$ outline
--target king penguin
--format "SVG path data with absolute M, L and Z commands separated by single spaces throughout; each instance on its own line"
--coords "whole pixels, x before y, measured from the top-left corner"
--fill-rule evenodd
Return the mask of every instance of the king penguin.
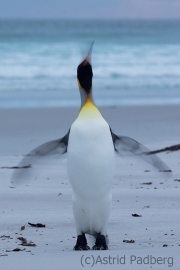
M 72 125 L 70 131 L 67 155 L 68 173 L 73 192 L 72 200 L 73 202 L 73 210 L 77 233 L 77 242 L 74 248 L 76 250 L 83 249 L 89 249 L 85 235 L 87 233 L 97 235 L 96 242 L 92 249 L 107 249 L 106 237 L 107 233 L 107 227 L 110 214 L 111 204 L 112 199 L 111 188 L 114 172 L 115 156 L 112 138 L 109 126 L 94 103 L 92 95 L 92 80 L 93 74 L 90 62 L 90 52 L 86 59 L 78 66 L 77 73 L 78 84 L 81 96 L 81 108 L 78 117 Z
M 14 171 L 11 178 L 11 182 L 15 184 L 26 177 L 27 170 L 31 170 L 36 161 L 44 156 L 57 154 L 60 156 L 67 152 L 67 163 L 69 180 L 72 188 L 72 196 L 73 212 L 76 226 L 77 236 L 77 241 L 73 250 L 89 250 L 85 234 L 93 234 L 96 238 L 93 250 L 104 250 L 108 249 L 107 236 L 107 228 L 110 215 L 112 199 L 112 194 L 111 189 L 115 166 L 115 153 L 121 156 L 127 153 L 141 158 L 155 167 L 159 170 L 166 171 L 170 168 L 159 158 L 155 155 L 149 155 L 150 150 L 139 142 L 129 137 L 116 135 L 105 120 L 96 106 L 93 100 L 92 91 L 92 81 L 93 75 L 91 61 L 92 44 L 89 52 L 87 56 L 79 65 L 77 69 L 77 79 L 79 87 L 81 99 L 81 107 L 77 118 L 72 125 L 66 135 L 59 139 L 47 142 L 34 149 L 23 158 L 17 166 L 19 169 Z

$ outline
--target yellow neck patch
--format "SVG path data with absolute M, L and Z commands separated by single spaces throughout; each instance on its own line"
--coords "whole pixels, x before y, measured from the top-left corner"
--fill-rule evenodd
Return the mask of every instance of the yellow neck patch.
M 102 116 L 100 112 L 93 102 L 90 95 L 87 95 L 86 101 L 85 102 L 79 113 L 78 118 L 79 119 L 88 119 L 101 118 Z

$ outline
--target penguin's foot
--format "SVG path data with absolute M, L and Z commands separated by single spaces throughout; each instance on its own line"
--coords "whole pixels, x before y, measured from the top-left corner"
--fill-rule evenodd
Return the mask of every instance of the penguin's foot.
M 98 236 L 97 236 L 95 244 L 92 249 L 95 250 L 107 250 L 108 249 L 108 245 L 107 247 L 105 236 L 103 235 L 98 234 Z
M 79 245 L 78 247 L 77 243 L 74 247 L 74 250 L 78 251 L 76 250 L 80 251 L 85 250 L 90 250 L 90 247 L 87 245 Z
M 83 235 L 78 235 L 76 245 L 74 246 L 74 250 L 80 250 L 78 251 L 84 250 L 88 250 L 91 248 L 87 245 L 87 241 L 85 235 L 86 234 L 81 234 Z

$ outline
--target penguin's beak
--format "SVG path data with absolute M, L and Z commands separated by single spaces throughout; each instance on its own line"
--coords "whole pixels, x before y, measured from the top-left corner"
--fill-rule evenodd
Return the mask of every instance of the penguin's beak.
M 81 62 L 79 66 L 85 66 L 89 64 L 91 65 L 91 59 L 92 51 L 94 43 L 94 41 L 93 41 L 90 47 L 87 57 Z
M 91 55 L 94 42 L 92 42 L 90 49 L 87 56 L 79 65 L 77 69 L 77 76 L 79 88 L 84 91 L 88 94 L 91 92 L 92 86 L 92 79 L 93 75 L 91 63 Z

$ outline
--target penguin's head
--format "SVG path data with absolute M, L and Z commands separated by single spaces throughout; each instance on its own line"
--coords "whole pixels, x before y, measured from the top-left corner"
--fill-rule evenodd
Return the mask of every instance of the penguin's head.
M 92 68 L 90 61 L 92 48 L 94 41 L 91 45 L 89 52 L 87 56 L 79 65 L 77 69 L 77 77 L 79 88 L 87 93 L 88 95 L 91 91 L 92 87 L 92 79 L 93 75 Z
M 77 71 L 77 76 L 78 82 L 80 89 L 84 91 L 88 94 L 90 93 L 92 86 L 92 80 L 93 74 L 91 65 L 87 59 L 86 59 L 78 66 Z

